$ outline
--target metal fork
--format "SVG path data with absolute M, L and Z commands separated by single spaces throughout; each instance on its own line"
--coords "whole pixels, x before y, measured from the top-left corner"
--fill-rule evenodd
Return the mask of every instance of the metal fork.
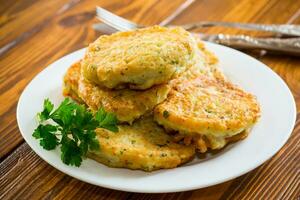
M 279 38 L 257 38 L 244 35 L 230 35 L 218 34 L 214 35 L 204 34 L 198 34 L 196 33 L 194 34 L 204 40 L 217 43 L 222 44 L 236 48 L 245 49 L 261 49 L 289 54 L 300 56 L 300 38 L 281 39 Z M 130 30 L 145 27 L 125 19 L 110 12 L 100 7 L 97 7 L 96 11 L 98 19 L 102 21 L 107 25 L 117 30 L 122 31 L 126 31 Z M 97 24 L 92 27 L 97 30 L 105 31 L 103 24 Z M 276 33 L 283 33 L 282 31 L 278 32 L 275 30 Z
M 242 23 L 228 22 L 218 22 L 202 21 L 202 22 L 179 25 L 187 30 L 192 30 L 198 28 L 210 27 L 217 26 L 229 27 L 242 29 L 251 30 L 263 31 L 270 32 L 278 34 L 294 36 L 300 36 L 300 27 L 299 25 L 285 24 L 277 24 L 279 25 L 272 24 L 268 25 L 264 24 Z
M 300 25 L 282 24 L 275 25 L 275 24 L 266 25 L 266 24 L 241 23 L 229 22 L 215 22 L 204 21 L 200 22 L 180 25 L 178 25 L 188 30 L 192 30 L 198 28 L 211 27 L 216 26 L 220 26 L 236 28 L 250 30 L 254 30 L 270 32 L 278 34 L 294 36 L 300 36 Z M 126 31 L 138 28 L 143 28 L 144 26 L 125 19 L 114 14 L 100 7 L 96 7 L 97 17 L 106 24 L 118 30 L 122 31 Z M 180 13 L 190 5 L 195 0 L 188 0 L 174 12 L 174 14 L 170 16 L 159 24 L 161 26 L 165 26 L 171 21 Z
M 106 24 L 115 29 L 121 31 L 126 31 L 134 29 L 141 28 L 145 27 L 145 26 L 137 24 L 133 22 L 121 17 L 114 14 L 102 8 L 97 6 L 96 9 L 97 18 Z M 182 4 L 169 16 L 161 22 L 158 24 L 161 26 L 165 26 L 167 25 L 175 18 L 180 14 L 194 2 L 196 0 L 187 0 Z M 103 25 L 103 24 L 96 24 L 93 26 L 96 30 L 108 28 L 104 26 Z
M 126 19 L 116 15 L 102 8 L 97 6 L 96 8 L 96 12 L 97 18 L 107 25 L 119 31 L 128 31 L 130 30 L 144 27 Z M 98 30 L 104 27 L 100 24 L 95 24 L 93 27 L 94 29 Z
M 244 35 L 237 35 L 215 34 L 208 34 L 192 33 L 196 36 L 203 40 L 220 44 L 228 46 L 239 49 L 258 49 L 267 50 L 278 54 L 279 53 L 287 54 L 289 55 L 300 56 L 300 38 L 296 37 L 297 38 L 257 38 Z

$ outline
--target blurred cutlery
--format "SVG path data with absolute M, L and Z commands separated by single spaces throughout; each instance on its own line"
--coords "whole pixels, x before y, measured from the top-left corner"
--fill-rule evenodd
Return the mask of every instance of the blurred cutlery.
M 274 52 L 278 52 L 291 55 L 300 56 L 300 38 L 262 38 L 252 37 L 244 35 L 234 35 L 218 34 L 212 35 L 214 34 L 210 34 L 192 33 L 195 35 L 199 37 L 203 40 L 220 44 L 228 46 L 239 49 L 259 49 L 268 50 Z
M 244 23 L 224 22 L 214 22 L 204 21 L 202 22 L 194 23 L 179 25 L 187 30 L 192 30 L 196 28 L 200 28 L 218 26 L 229 27 L 242 29 L 253 30 L 270 32 L 278 34 L 294 36 L 300 36 L 300 25 L 282 24 L 277 24 L 279 25 L 273 24 L 268 25 L 266 24 L 262 24 Z
M 126 31 L 134 29 L 141 28 L 145 27 L 145 26 L 137 24 L 133 22 L 119 16 L 112 13 L 107 10 L 97 6 L 96 8 L 96 12 L 97 18 L 106 24 L 113 28 L 117 31 Z M 187 8 L 196 0 L 187 0 L 182 4 L 170 15 L 166 18 L 160 23 L 158 24 L 161 26 L 165 26 L 171 22 L 173 20 Z M 100 23 L 92 25 L 94 26 L 92 27 L 97 30 L 102 30 L 111 32 L 114 30 L 110 29 L 101 23 Z
M 212 35 L 210 34 L 192 33 L 199 37 L 203 40 L 212 42 L 217 43 L 235 48 L 244 49 L 260 49 L 300 56 L 300 38 L 285 38 L 287 39 L 279 38 L 260 38 L 252 37 L 244 35 L 234 35 L 216 34 Z M 126 31 L 130 30 L 145 27 L 142 25 L 140 25 L 116 15 L 98 6 L 96 9 L 98 19 L 105 23 L 94 24 L 93 28 L 96 30 L 103 31 L 115 32 L 115 30 L 122 31 Z M 251 24 L 253 28 L 272 32 L 277 33 L 293 35 L 300 35 L 299 26 L 293 25 L 271 25 L 266 28 L 266 26 Z M 163 21 L 163 24 L 169 23 L 173 19 L 184 9 L 194 1 L 192 0 L 186 2 L 190 3 L 185 5 L 179 8 L 171 15 Z M 198 25 L 192 24 L 187 25 L 183 25 L 184 28 L 191 29 L 195 27 L 200 26 L 199 22 Z M 211 24 L 207 23 L 203 23 L 201 27 L 213 26 L 214 23 Z M 279 27 L 285 27 L 287 30 L 279 30 Z M 231 25 L 224 23 L 221 24 L 230 26 Z M 246 27 L 250 29 L 250 26 L 241 26 Z M 241 23 L 239 23 L 232 23 L 237 25 Z M 296 27 L 295 29 L 291 29 L 292 27 Z M 273 29 L 269 28 L 273 26 Z

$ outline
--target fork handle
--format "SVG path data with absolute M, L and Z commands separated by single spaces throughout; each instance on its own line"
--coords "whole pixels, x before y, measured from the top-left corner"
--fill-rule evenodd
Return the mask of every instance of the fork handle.
M 277 25 L 273 24 L 268 25 L 264 24 L 243 23 L 224 22 L 201 22 L 197 23 L 193 23 L 184 25 L 180 25 L 184 28 L 188 30 L 191 30 L 196 28 L 205 27 L 220 26 L 236 28 L 251 30 L 255 30 L 262 31 L 270 32 L 280 34 L 294 36 L 300 36 L 300 25 L 280 24 Z
M 232 35 L 216 34 L 218 35 L 213 35 L 206 38 L 200 37 L 201 38 L 205 40 L 229 46 L 236 48 L 243 49 L 261 49 L 273 51 L 291 55 L 300 56 L 300 38 L 291 38 L 287 39 L 273 38 L 256 38 L 243 35 Z

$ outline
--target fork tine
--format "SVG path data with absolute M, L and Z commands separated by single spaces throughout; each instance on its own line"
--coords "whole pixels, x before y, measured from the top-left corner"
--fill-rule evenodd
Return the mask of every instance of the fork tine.
M 100 23 L 93 24 L 93 26 L 92 26 L 94 30 L 102 32 L 102 33 L 111 34 L 119 30 L 117 29 L 112 27 L 102 22 Z
M 126 27 L 121 26 L 119 22 L 115 22 L 116 20 L 115 16 L 112 15 L 112 14 L 105 10 L 99 7 L 96 7 L 96 12 L 98 19 L 99 19 L 105 23 L 113 27 L 118 29 L 119 30 L 126 30 Z
M 135 29 L 140 27 L 136 24 L 127 20 L 112 13 L 102 8 L 97 6 L 96 9 L 96 13 L 98 18 L 102 21 L 115 28 L 119 30 L 125 31 Z

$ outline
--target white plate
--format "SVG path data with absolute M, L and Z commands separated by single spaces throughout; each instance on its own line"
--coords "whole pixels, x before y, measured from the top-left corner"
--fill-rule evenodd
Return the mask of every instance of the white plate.
M 59 150 L 47 151 L 41 148 L 38 141 L 32 137 L 32 133 L 37 125 L 35 118 L 37 112 L 41 111 L 44 98 L 50 98 L 57 106 L 62 100 L 62 78 L 68 67 L 74 62 L 82 58 L 85 50 L 82 49 L 68 55 L 56 61 L 35 77 L 25 89 L 20 97 L 17 109 L 17 119 L 20 130 L 24 138 L 31 148 L 44 160 L 59 170 L 69 175 L 86 182 L 96 185 L 119 190 L 137 192 L 155 193 L 183 191 L 206 187 L 232 179 L 246 173 L 260 165 L 271 157 L 282 147 L 289 137 L 293 129 L 296 117 L 296 109 L 293 97 L 289 89 L 282 79 L 265 65 L 251 57 L 230 48 L 210 43 L 206 43 L 207 47 L 219 57 L 221 66 L 225 74 L 235 83 L 239 85 L 246 90 L 256 95 L 261 106 L 262 112 L 261 118 L 252 130 L 249 136 L 244 140 L 229 146 L 223 151 L 204 160 L 196 160 L 186 165 L 174 169 L 162 170 L 149 173 L 125 169 L 109 168 L 90 159 L 84 160 L 83 164 L 78 168 L 65 165 L 60 159 Z

